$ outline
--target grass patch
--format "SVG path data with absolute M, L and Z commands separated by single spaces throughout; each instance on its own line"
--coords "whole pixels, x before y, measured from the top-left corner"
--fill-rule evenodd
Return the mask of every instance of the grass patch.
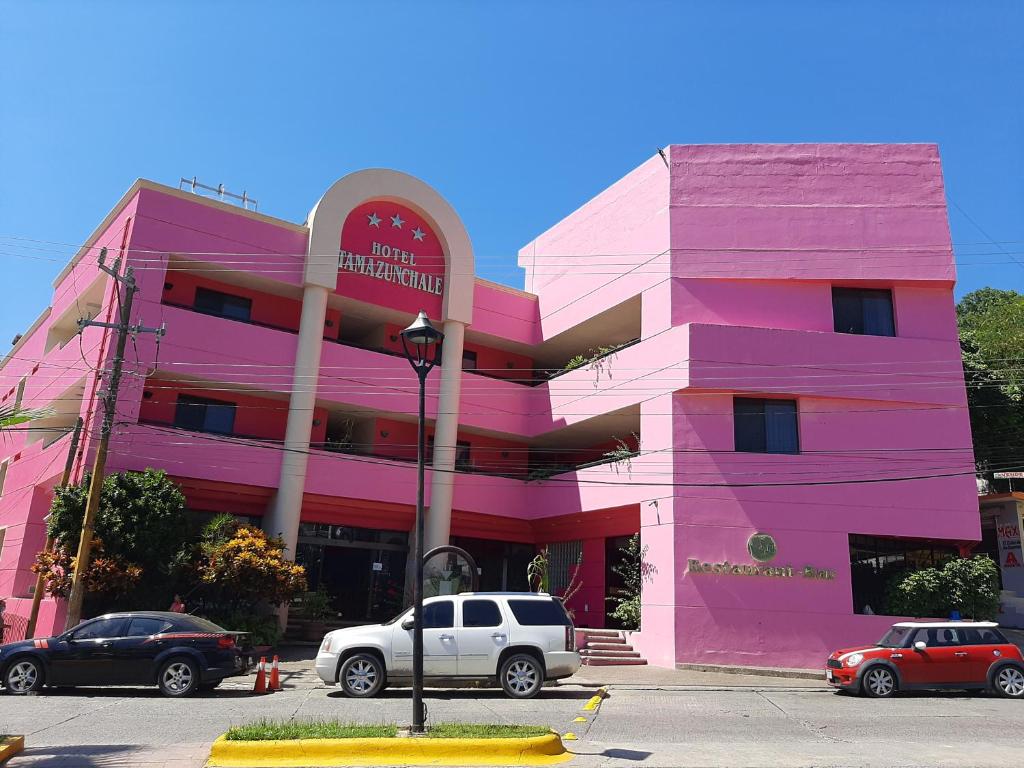
M 392 724 L 366 725 L 325 721 L 309 721 L 303 722 L 260 720 L 249 724 L 230 727 L 225 738 L 230 741 L 252 741 L 318 739 L 392 738 L 397 736 L 398 727 Z M 545 726 L 521 725 L 443 723 L 430 726 L 428 734 L 432 738 L 525 738 L 547 735 L 551 730 Z
M 526 738 L 547 735 L 551 729 L 543 726 L 525 725 L 466 724 L 460 723 L 442 723 L 431 726 L 427 735 L 432 738 Z
M 382 725 L 371 725 L 349 724 L 332 721 L 312 721 L 302 722 L 261 720 L 249 724 L 230 727 L 225 738 L 230 741 L 256 741 L 279 740 L 371 738 L 388 738 L 397 736 L 397 726 L 388 724 Z

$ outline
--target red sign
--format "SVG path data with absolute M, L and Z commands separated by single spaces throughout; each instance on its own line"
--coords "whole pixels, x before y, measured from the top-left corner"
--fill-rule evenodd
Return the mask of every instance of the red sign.
M 442 298 L 445 287 L 445 255 L 440 240 L 423 218 L 405 206 L 391 201 L 370 201 L 352 209 L 341 229 L 337 294 L 414 313 L 422 309 L 435 320 L 441 319 Z

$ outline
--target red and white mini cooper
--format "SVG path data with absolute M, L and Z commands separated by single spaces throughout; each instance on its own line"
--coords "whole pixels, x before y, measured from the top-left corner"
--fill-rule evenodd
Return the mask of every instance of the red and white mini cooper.
M 835 651 L 827 661 L 826 680 L 834 688 L 859 692 L 871 697 L 890 697 L 898 690 L 919 689 L 990 689 L 1007 698 L 1024 698 L 1024 662 L 1020 649 L 1005 638 L 994 622 L 897 622 L 876 645 Z

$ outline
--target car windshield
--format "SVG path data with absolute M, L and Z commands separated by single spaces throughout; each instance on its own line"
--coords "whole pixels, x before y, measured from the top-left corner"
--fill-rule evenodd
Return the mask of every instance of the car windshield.
M 383 626 L 387 626 L 391 625 L 395 623 L 400 619 L 405 616 L 409 609 L 406 609 L 396 615 L 390 619 L 382 623 Z
M 912 629 L 905 627 L 896 627 L 894 626 L 886 633 L 878 643 L 879 646 L 890 648 L 900 648 L 904 647 L 907 638 Z

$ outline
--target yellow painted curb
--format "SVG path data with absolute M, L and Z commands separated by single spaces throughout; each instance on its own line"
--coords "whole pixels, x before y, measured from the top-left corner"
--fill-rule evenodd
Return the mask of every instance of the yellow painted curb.
M 561 736 L 565 740 L 579 740 L 575 733 L 567 732 Z
M 0 737 L 0 763 L 1 763 L 23 750 L 24 746 L 24 736 L 4 736 Z
M 470 766 L 498 765 L 509 766 L 540 766 L 557 764 L 571 759 L 557 732 L 538 737 L 478 739 L 468 738 L 378 738 L 229 741 L 222 735 L 212 745 L 207 766 L 229 768 L 283 768 L 345 766 L 386 766 L 403 765 Z
M 573 722 L 577 723 L 582 722 L 588 722 L 587 718 L 581 716 L 579 717 L 574 718 Z
M 608 696 L 608 692 L 606 687 L 600 687 L 594 696 L 589 699 L 583 707 L 583 711 L 592 711 L 598 708 L 602 700 Z

